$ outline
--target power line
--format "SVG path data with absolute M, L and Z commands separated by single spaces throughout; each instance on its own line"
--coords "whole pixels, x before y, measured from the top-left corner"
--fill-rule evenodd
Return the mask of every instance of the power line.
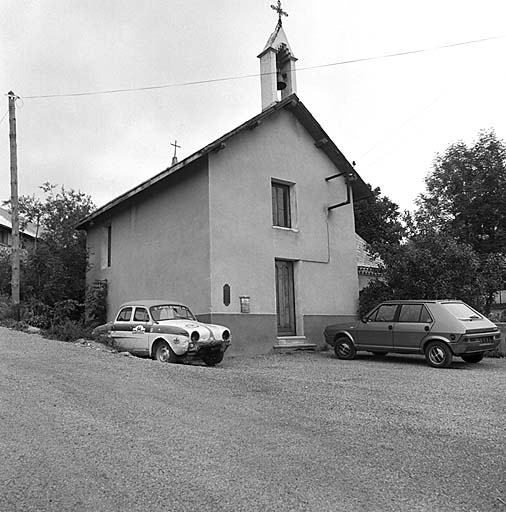
M 365 157 L 372 152 L 378 147 L 383 144 L 387 141 L 391 139 L 394 134 L 398 132 L 412 121 L 431 108 L 435 104 L 443 97 L 449 92 L 446 89 L 444 92 L 410 116 L 410 117 L 406 119 L 394 129 L 358 157 L 359 160 Z
M 0 120 L 0 126 L 8 114 L 9 112 L 9 111 L 8 109 Z
M 68 97 L 88 96 L 129 92 L 153 90 L 193 85 L 213 83 L 258 77 L 273 73 L 265 73 L 263 74 L 253 74 L 194 81 L 132 88 L 117 89 L 71 93 L 23 96 L 24 99 L 44 99 Z M 491 37 L 437 46 L 430 48 L 425 48 L 381 55 L 348 60 L 300 68 L 297 69 L 298 72 L 307 70 L 365 62 L 410 55 L 434 51 L 467 45 L 471 45 L 504 38 L 505 35 Z

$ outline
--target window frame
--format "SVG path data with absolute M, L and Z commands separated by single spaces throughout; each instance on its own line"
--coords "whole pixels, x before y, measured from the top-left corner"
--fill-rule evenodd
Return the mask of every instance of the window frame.
M 132 318 L 132 316 L 134 309 L 132 306 L 126 306 L 119 311 L 115 320 L 115 322 L 130 322 Z M 130 310 L 129 319 L 126 320 L 120 319 L 121 314 L 126 310 Z
M 388 304 L 381 304 L 367 317 L 367 321 L 370 322 L 386 323 L 390 322 L 394 322 L 396 321 L 399 305 L 397 304 L 390 304 L 386 303 Z M 394 308 L 394 312 L 391 320 L 378 320 L 377 317 L 379 310 L 384 307 L 392 307 Z
M 3 229 L 1 226 L 0 229 L 0 245 L 3 246 L 9 246 L 10 244 L 10 233 L 8 229 Z
M 102 225 L 101 229 L 100 250 L 100 261 L 101 269 L 106 269 L 111 267 L 112 263 L 112 224 L 111 223 Z
M 411 303 L 413 304 L 401 304 L 399 309 L 398 314 L 397 322 L 402 323 L 412 323 L 429 324 L 433 322 L 432 318 L 428 309 L 424 304 Z M 415 306 L 420 307 L 420 309 L 417 320 L 402 320 L 401 318 L 402 312 L 404 307 L 409 307 Z M 428 318 L 428 321 L 422 321 L 422 318 Z
M 273 226 L 276 227 L 291 229 L 293 225 L 293 215 L 292 194 L 293 184 L 273 179 L 271 181 L 272 220 Z M 281 193 L 281 204 L 280 206 L 280 191 Z
M 107 255 L 106 260 L 108 269 L 110 266 L 111 268 L 112 256 L 111 258 L 112 240 L 112 227 L 110 223 L 106 228 L 107 232 L 107 248 L 106 246 Z
M 136 305 L 135 310 L 133 317 L 131 317 L 133 322 L 144 323 L 150 323 L 151 321 L 149 311 L 145 306 L 137 306 Z M 144 311 L 146 315 L 147 319 L 143 320 L 140 320 L 136 319 L 136 316 L 138 311 Z

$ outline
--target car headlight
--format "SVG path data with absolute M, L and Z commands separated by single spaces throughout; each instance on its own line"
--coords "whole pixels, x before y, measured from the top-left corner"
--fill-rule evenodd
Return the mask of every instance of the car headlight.
M 191 335 L 191 341 L 195 343 L 196 342 L 200 339 L 200 335 L 197 331 L 193 331 Z
M 228 341 L 230 338 L 230 332 L 228 330 L 224 330 L 222 334 L 222 340 L 224 341 Z

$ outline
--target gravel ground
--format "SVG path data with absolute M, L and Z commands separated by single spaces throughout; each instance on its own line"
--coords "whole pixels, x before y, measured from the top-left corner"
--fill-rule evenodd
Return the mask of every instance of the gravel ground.
M 101 346 L 64 343 L 0 328 L 0 511 L 348 511 L 506 511 L 506 360 L 486 359 L 477 366 L 458 361 L 448 370 L 431 369 L 419 356 L 391 356 L 381 358 L 365 355 L 353 361 L 337 361 L 331 352 L 286 354 L 244 358 L 228 357 L 216 368 L 194 365 L 170 365 L 114 353 Z

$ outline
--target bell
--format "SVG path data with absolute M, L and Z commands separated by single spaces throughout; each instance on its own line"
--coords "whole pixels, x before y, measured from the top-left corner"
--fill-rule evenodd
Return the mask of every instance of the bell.
M 283 90 L 287 87 L 287 83 L 285 82 L 286 74 L 284 74 L 279 71 L 278 70 L 277 77 L 277 90 Z

